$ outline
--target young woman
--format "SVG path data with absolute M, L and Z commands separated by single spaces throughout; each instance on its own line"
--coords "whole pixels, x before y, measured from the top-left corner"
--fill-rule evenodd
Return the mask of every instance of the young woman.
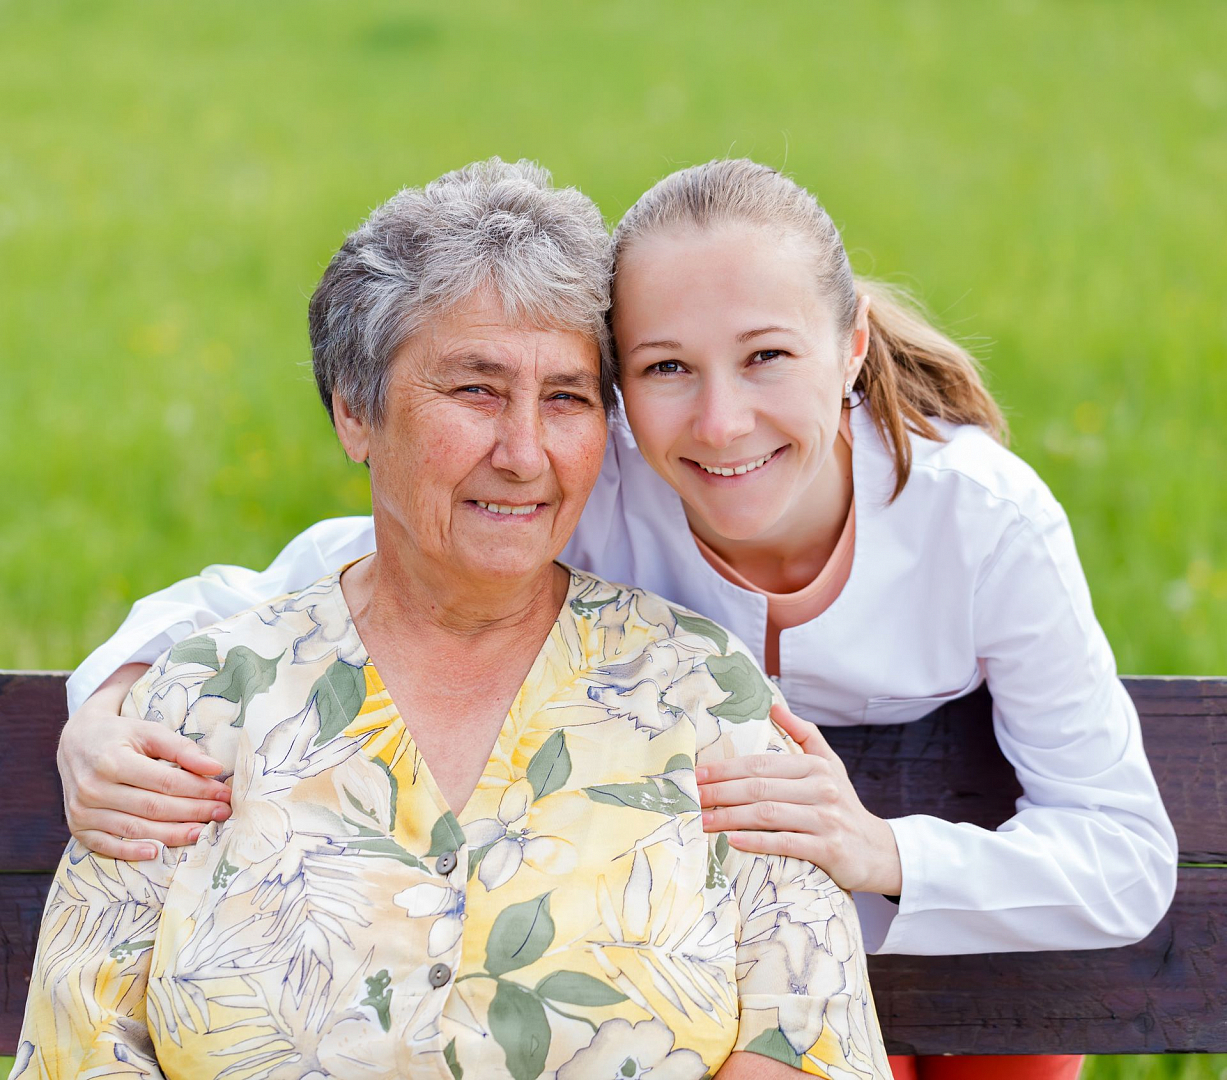
M 810 752 L 803 758 L 749 758 L 709 766 L 702 777 L 706 825 L 747 850 L 805 856 L 855 891 L 869 951 L 931 954 L 1106 947 L 1141 939 L 1159 921 L 1175 889 L 1175 840 L 1143 751 L 1138 721 L 1095 617 L 1064 512 L 1037 476 L 1001 444 L 1003 421 L 968 354 L 883 290 L 854 280 L 838 231 L 811 195 L 773 170 L 741 159 L 676 172 L 643 195 L 615 231 L 616 273 L 611 322 L 625 415 L 614 419 L 602 474 L 564 559 L 577 565 L 663 594 L 729 627 L 756 649 L 797 713 L 776 718 Z M 60 747 L 70 822 L 79 839 L 109 854 L 135 848 L 120 836 L 183 842 L 195 823 L 226 815 L 225 792 L 206 777 L 214 765 L 184 742 L 114 718 L 124 689 L 142 663 L 194 629 L 279 593 L 301 586 L 373 548 L 368 519 L 322 521 L 295 540 L 264 573 L 219 567 L 139 602 L 115 638 L 86 661 L 70 681 L 71 718 Z M 995 831 L 918 815 L 884 821 L 867 812 L 814 724 L 890 724 L 914 720 L 988 681 L 996 735 L 1025 790 L 1016 815 Z M 896 1061 L 897 1076 L 1076 1076 L 1079 1058 Z M 77 704 L 111 673 L 102 690 L 83 706 Z

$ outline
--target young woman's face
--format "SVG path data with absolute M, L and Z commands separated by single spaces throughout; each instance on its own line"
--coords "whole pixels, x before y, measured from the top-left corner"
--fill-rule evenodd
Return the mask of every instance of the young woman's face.
M 637 241 L 618 266 L 613 324 L 622 371 L 622 389 L 627 416 L 644 457 L 685 501 L 692 523 L 728 540 L 764 540 L 784 535 L 816 516 L 814 502 L 832 489 L 823 468 L 834 468 L 831 452 L 838 432 L 845 380 L 855 380 L 864 353 L 863 310 L 852 335 L 840 331 L 831 307 L 814 286 L 813 255 L 795 238 L 754 227 L 729 225 L 713 230 L 675 229 Z

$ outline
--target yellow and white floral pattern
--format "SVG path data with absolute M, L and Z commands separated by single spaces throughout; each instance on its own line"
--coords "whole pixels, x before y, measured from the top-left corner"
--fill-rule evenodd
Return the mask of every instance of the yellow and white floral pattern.
M 406 1077 L 619 1080 L 711 1077 L 734 1049 L 760 1053 L 832 1080 L 883 1080 L 890 1075 L 866 977 L 863 947 L 851 899 L 808 862 L 742 853 L 702 830 L 694 773 L 696 762 L 762 751 L 799 752 L 766 718 L 775 692 L 740 645 L 714 624 L 655 597 L 573 571 L 566 601 L 505 721 L 479 785 L 459 817 L 450 813 L 354 628 L 335 573 L 305 591 L 228 620 L 172 648 L 133 689 L 124 711 L 185 733 L 233 771 L 233 817 L 151 864 L 118 863 L 69 844 L 48 898 L 14 1077 L 72 1078 L 92 1075 L 243 1080 Z

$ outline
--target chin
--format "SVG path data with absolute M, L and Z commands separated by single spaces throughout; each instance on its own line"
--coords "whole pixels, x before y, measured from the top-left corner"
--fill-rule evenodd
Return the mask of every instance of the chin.
M 736 511 L 707 513 L 703 514 L 703 519 L 707 527 L 729 541 L 748 541 L 756 539 L 768 531 L 778 518 L 777 514 L 764 511 L 757 511 L 752 508 L 740 507 Z
M 511 582 L 531 577 L 553 562 L 553 557 L 544 557 L 539 553 L 527 554 L 519 552 L 483 550 L 471 553 L 467 558 L 457 561 L 457 569 L 460 573 L 474 577 Z

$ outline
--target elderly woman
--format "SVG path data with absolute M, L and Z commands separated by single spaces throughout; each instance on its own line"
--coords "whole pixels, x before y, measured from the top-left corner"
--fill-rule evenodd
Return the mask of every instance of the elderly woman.
M 170 649 L 133 688 L 124 712 L 189 736 L 232 773 L 234 815 L 151 863 L 117 862 L 69 845 L 47 903 L 15 1075 L 215 1077 L 557 1077 L 561 1080 L 818 1075 L 880 1079 L 890 1076 L 866 980 L 859 928 L 850 898 L 810 863 L 743 852 L 702 831 L 695 764 L 766 751 L 798 752 L 767 718 L 775 693 L 741 645 L 715 624 L 651 596 L 556 564 L 600 470 L 610 387 L 602 357 L 610 246 L 598 212 L 578 191 L 553 189 L 541 169 L 490 161 L 395 196 L 343 244 L 312 298 L 310 320 L 317 384 L 347 454 L 369 467 L 378 551 L 299 592 L 230 619 Z

